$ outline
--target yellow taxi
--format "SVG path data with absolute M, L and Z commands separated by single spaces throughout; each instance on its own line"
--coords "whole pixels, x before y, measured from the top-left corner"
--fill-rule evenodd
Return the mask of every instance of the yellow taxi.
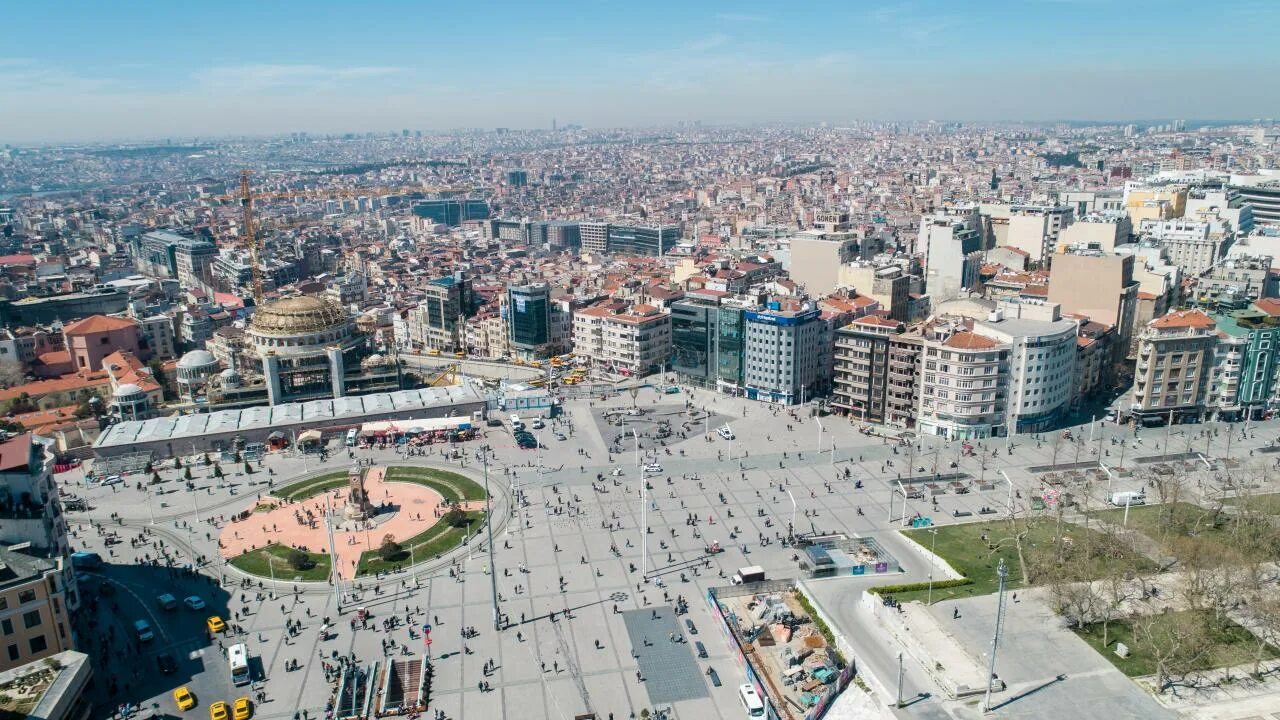
M 542 365 L 541 361 L 537 360 L 533 360 L 528 363 L 529 366 L 537 368 L 540 368 Z
M 241 697 L 234 701 L 233 710 L 233 714 L 234 720 L 249 720 L 252 714 L 252 709 L 250 701 L 248 697 Z
M 173 691 L 174 700 L 179 710 L 184 711 L 191 709 L 197 704 L 194 697 L 186 686 L 182 686 Z
M 463 359 L 466 358 L 466 352 L 457 351 L 453 353 L 453 354 L 455 358 Z
M 226 624 L 220 616 L 215 615 L 209 617 L 206 622 L 209 632 L 214 633 L 220 633 L 224 631 L 226 627 Z
M 211 704 L 209 708 L 210 716 L 210 720 L 227 720 L 228 716 L 228 709 L 227 704 L 223 701 L 218 701 Z
M 427 353 L 431 356 L 439 356 L 442 352 L 438 349 L 430 349 Z

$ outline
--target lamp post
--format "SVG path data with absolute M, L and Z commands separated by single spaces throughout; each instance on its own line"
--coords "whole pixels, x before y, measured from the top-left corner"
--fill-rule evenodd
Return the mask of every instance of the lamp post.
M 818 428 L 817 444 L 816 451 L 819 455 L 822 451 L 822 436 L 824 432 L 824 429 L 820 419 L 814 418 Z
M 1113 478 L 1114 480 L 1113 474 L 1109 468 L 1103 463 L 1099 461 L 1099 466 L 1104 472 L 1108 478 L 1107 492 L 1109 499 L 1112 489 Z
M 500 617 L 501 618 L 496 585 L 496 566 L 494 558 L 493 519 L 493 505 L 489 487 L 488 460 L 488 445 L 484 445 L 480 448 L 482 455 L 483 461 L 483 473 L 486 497 L 486 521 L 488 536 L 488 548 L 493 608 L 494 629 L 496 631 L 501 629 Z
M 630 432 L 632 434 L 635 447 L 635 463 L 638 470 L 641 466 L 640 460 L 638 440 L 638 436 L 633 428 Z
M 784 489 L 789 498 L 792 505 L 792 510 L 791 519 L 788 526 L 788 538 L 794 537 L 794 524 L 797 505 L 793 495 L 789 489 L 784 487 Z
M 929 531 L 932 536 L 930 551 L 930 569 L 928 583 L 928 592 L 926 605 L 932 605 L 932 590 L 934 575 L 936 567 L 936 556 L 935 552 L 937 533 L 937 528 L 932 528 Z
M 1007 474 L 1003 469 L 996 470 L 1005 480 L 1008 486 L 1008 516 L 1012 518 L 1014 510 L 1013 500 L 1014 496 L 1014 490 L 1012 482 Z

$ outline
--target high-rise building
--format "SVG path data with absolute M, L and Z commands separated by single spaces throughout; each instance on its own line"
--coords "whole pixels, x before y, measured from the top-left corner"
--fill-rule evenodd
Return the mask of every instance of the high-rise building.
M 460 271 L 450 276 L 433 279 L 423 286 L 425 297 L 414 311 L 420 316 L 411 324 L 410 346 L 416 349 L 432 349 L 444 351 L 465 351 L 465 318 L 472 313 L 474 302 L 471 279 L 464 272 Z M 411 331 L 417 327 L 417 334 Z
M 528 173 L 524 170 L 511 170 L 506 172 L 506 180 L 507 184 L 513 187 L 525 187 L 528 183 Z
M 553 250 L 566 249 L 575 249 L 581 246 L 581 236 L 579 223 L 570 221 L 553 221 L 545 223 L 546 233 L 546 241 Z
M 1070 206 L 1013 205 L 1009 210 L 1008 229 L 1004 244 L 1022 250 L 1027 253 L 1031 261 L 1042 266 L 1051 263 L 1053 254 L 1063 229 L 1070 225 L 1075 215 Z
M 552 304 L 549 285 L 545 283 L 534 283 L 526 285 L 508 285 L 504 310 L 506 314 L 509 342 L 513 354 L 522 359 L 531 359 L 546 356 L 552 343 Z
M 872 315 L 860 318 L 836 331 L 834 345 L 832 408 L 861 422 L 883 423 L 887 422 L 889 383 L 889 348 L 891 338 L 907 331 L 902 322 Z
M 1233 177 L 1231 189 L 1238 193 L 1240 201 L 1252 205 L 1252 217 L 1254 222 L 1261 225 L 1280 225 L 1280 174 L 1242 177 Z
M 936 302 L 958 297 L 963 289 L 971 289 L 978 283 L 983 257 L 983 223 L 976 206 L 963 205 L 943 208 L 930 215 L 922 216 L 917 248 L 925 252 L 925 278 L 929 293 Z
M 743 317 L 745 328 L 744 394 L 749 399 L 785 404 L 802 403 L 826 393 L 830 386 L 831 337 L 828 325 L 821 319 L 821 311 L 807 302 L 789 301 L 785 310 L 780 302 L 769 302 L 767 309 L 746 311 Z
M 1180 218 L 1179 219 L 1158 221 L 1148 220 L 1141 223 L 1139 229 L 1144 236 L 1157 243 L 1163 248 L 1169 261 L 1181 268 L 1186 275 L 1197 276 L 1209 270 L 1224 256 L 1234 237 L 1234 233 L 1228 225 L 1220 221 L 1203 221 Z

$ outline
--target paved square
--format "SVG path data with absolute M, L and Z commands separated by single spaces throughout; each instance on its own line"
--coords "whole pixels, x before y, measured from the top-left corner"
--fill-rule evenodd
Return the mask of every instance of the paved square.
M 696 664 L 691 645 L 684 636 L 678 620 L 670 607 L 653 610 L 642 609 L 623 612 L 623 619 L 644 680 L 645 687 L 652 704 L 657 705 L 708 697 L 707 686 Z M 671 642 L 673 636 L 679 642 Z

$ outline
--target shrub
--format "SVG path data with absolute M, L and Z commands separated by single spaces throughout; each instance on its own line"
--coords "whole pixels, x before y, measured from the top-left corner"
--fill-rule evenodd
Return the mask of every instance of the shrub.
M 381 558 L 385 561 L 391 561 L 398 557 L 403 551 L 401 545 L 395 541 L 393 536 L 389 534 L 383 537 L 378 553 Z
M 468 519 L 466 513 L 457 506 L 453 506 L 441 519 L 448 525 L 452 527 L 466 527 Z
M 301 571 L 311 569 L 316 564 L 307 553 L 300 550 L 295 549 L 290 551 L 287 556 L 287 562 L 293 569 Z
M 894 594 L 904 592 L 910 592 L 927 590 L 931 584 L 927 582 L 918 582 L 903 584 L 882 586 L 870 588 L 869 592 L 880 595 Z M 932 583 L 933 590 L 970 585 L 974 582 L 968 578 L 937 580 Z

